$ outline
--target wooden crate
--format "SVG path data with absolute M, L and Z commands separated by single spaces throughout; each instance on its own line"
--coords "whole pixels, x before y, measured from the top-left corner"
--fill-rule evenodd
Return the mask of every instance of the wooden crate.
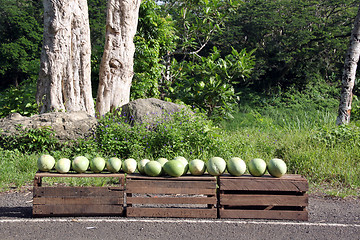
M 219 218 L 240 218 L 271 219 L 308 220 L 308 213 L 306 208 L 308 205 L 308 196 L 306 193 L 308 190 L 308 183 L 306 179 L 299 175 L 285 175 L 280 178 L 275 178 L 268 175 L 261 177 L 253 177 L 249 175 L 245 176 L 235 177 L 228 175 L 218 176 L 218 181 L 219 189 L 218 193 L 219 203 Z
M 51 173 L 37 172 L 35 176 L 33 191 L 33 217 L 52 216 L 123 216 L 124 210 L 124 174 L 103 173 L 99 174 L 89 173 L 81 173 L 83 174 L 73 173 L 62 174 L 56 173 Z M 42 178 L 46 177 L 111 177 L 120 179 L 119 186 L 99 187 L 91 187 L 49 186 L 42 186 Z
M 216 192 L 216 178 L 208 175 L 198 176 L 182 176 L 177 178 L 173 177 L 149 177 L 133 174 L 127 175 L 126 182 L 126 216 L 131 217 L 163 217 L 198 218 L 217 218 L 217 212 L 216 205 L 217 201 Z

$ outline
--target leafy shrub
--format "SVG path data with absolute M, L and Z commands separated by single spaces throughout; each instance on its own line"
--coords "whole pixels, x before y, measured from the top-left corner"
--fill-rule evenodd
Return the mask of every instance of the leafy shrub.
M 37 152 L 50 151 L 54 150 L 61 149 L 61 145 L 55 137 L 55 132 L 49 127 L 45 127 L 37 129 L 24 129 L 20 126 L 18 126 L 19 133 L 15 135 L 11 135 L 7 136 L 3 135 L 0 135 L 0 143 L 3 148 L 8 150 L 12 150 L 16 149 L 22 152 Z
M 334 145 L 346 142 L 348 144 L 352 143 L 356 146 L 360 147 L 360 127 L 353 125 L 347 125 L 343 124 L 343 125 L 331 127 L 331 128 L 324 127 L 318 130 L 312 137 L 313 141 L 323 143 L 328 146 L 334 146 Z
M 18 87 L 11 87 L 7 89 L 0 93 L 0 118 L 5 117 L 11 113 L 17 112 L 25 116 L 30 116 L 38 113 L 38 106 L 35 99 L 36 87 L 36 82 L 28 80 L 24 82 Z
M 120 112 L 108 113 L 99 120 L 99 125 L 95 132 L 84 141 L 81 141 L 81 147 L 77 146 L 79 151 L 93 149 L 94 153 L 96 150 L 104 155 L 115 155 L 125 158 L 129 157 L 138 158 L 156 158 L 160 157 L 173 158 L 174 156 L 181 155 L 192 158 L 203 157 L 222 151 L 216 134 L 216 130 L 211 121 L 207 120 L 203 114 L 193 112 L 186 110 L 180 112 L 166 113 L 155 117 L 156 120 L 152 123 L 133 123 L 132 127 L 128 121 L 126 116 L 120 114 Z
M 212 53 L 207 57 L 200 57 L 199 61 L 195 61 L 183 62 L 181 67 L 183 74 L 178 76 L 178 78 L 170 89 L 171 91 L 171 97 L 179 99 L 187 104 L 192 105 L 204 110 L 208 116 L 214 119 L 219 118 L 233 118 L 231 114 L 237 110 L 238 98 L 233 85 L 237 81 L 244 81 L 250 74 L 255 63 L 253 55 L 254 51 L 248 52 L 244 49 L 240 52 L 233 49 L 232 53 L 222 58 L 218 49 L 214 46 Z

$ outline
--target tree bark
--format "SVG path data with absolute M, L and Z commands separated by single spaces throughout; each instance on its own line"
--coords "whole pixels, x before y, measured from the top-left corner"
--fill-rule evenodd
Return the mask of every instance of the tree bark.
M 133 40 L 137 28 L 139 7 L 140 7 L 141 0 L 108 0 L 107 10 L 106 31 L 106 39 L 104 51 L 100 66 L 99 81 L 99 85 L 97 94 L 96 109 L 96 114 L 100 116 L 129 102 L 130 98 L 130 90 L 133 74 L 133 62 L 135 47 Z
M 91 56 L 90 33 L 87 2 L 86 0 L 43 0 L 44 8 L 44 29 L 43 44 L 41 56 L 41 66 L 38 79 L 36 99 L 38 104 L 40 104 L 40 112 L 61 111 L 84 111 L 93 116 L 95 113 L 91 87 Z
M 345 61 L 343 74 L 342 77 L 342 84 L 340 100 L 338 115 L 336 122 L 337 125 L 346 124 L 350 122 L 351 107 L 353 95 L 352 91 L 353 91 L 355 81 L 357 65 L 359 60 L 360 52 L 360 5 L 355 21 L 351 36 L 350 43 Z

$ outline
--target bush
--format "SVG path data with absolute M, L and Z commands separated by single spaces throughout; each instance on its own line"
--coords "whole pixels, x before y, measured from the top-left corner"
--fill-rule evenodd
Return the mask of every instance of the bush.
M 0 93 L 0 118 L 6 117 L 11 113 L 17 112 L 25 116 L 30 116 L 38 113 L 38 106 L 35 99 L 36 89 L 36 82 L 28 80 L 22 83 L 19 87 L 12 87 L 7 89 Z
M 85 151 L 97 153 L 100 152 L 104 155 L 117 156 L 124 158 L 132 157 L 136 159 L 147 158 L 155 159 L 159 157 L 171 158 L 180 155 L 190 158 L 199 158 L 204 157 L 218 153 L 221 149 L 217 135 L 217 131 L 210 120 L 209 120 L 202 114 L 187 110 L 174 113 L 164 113 L 160 116 L 156 117 L 154 123 L 135 123 L 131 126 L 126 117 L 118 112 L 107 114 L 100 119 L 98 127 L 95 132 L 84 141 L 80 141 L 77 150 L 80 153 Z

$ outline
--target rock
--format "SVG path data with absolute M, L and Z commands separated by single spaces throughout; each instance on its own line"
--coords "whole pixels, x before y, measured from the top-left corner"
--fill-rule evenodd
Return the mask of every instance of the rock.
M 184 108 L 184 106 L 169 102 L 168 102 L 153 98 L 146 99 L 138 99 L 128 103 L 122 106 L 121 110 L 121 114 L 125 116 L 132 126 L 135 122 L 140 123 L 154 123 L 158 117 L 167 117 L 170 113 L 178 112 Z
M 55 136 L 61 141 L 75 140 L 79 138 L 83 138 L 88 135 L 96 128 L 97 124 L 97 119 L 91 116 L 84 112 L 52 112 L 38 115 L 34 115 L 30 117 L 23 116 L 18 113 L 12 113 L 7 117 L 0 120 L 0 134 L 5 136 L 18 134 L 20 130 L 30 129 L 31 128 L 36 129 L 44 127 L 50 127 L 51 130 L 55 131 Z

